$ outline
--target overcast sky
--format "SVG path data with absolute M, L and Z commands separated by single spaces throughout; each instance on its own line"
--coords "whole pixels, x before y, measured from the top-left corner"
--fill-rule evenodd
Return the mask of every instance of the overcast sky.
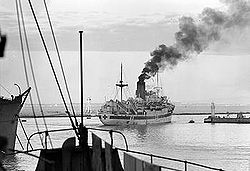
M 175 32 L 178 26 L 178 20 L 182 15 L 195 16 L 200 13 L 204 7 L 223 8 L 223 5 L 217 0 L 202 1 L 198 0 L 190 0 L 186 1 L 182 0 L 125 0 L 70 0 L 46 0 L 48 6 L 57 36 L 60 43 L 61 50 L 78 50 L 78 30 L 84 30 L 85 34 L 85 46 L 86 50 L 116 51 L 123 50 L 134 51 L 143 50 L 151 50 L 156 47 L 161 43 L 169 44 L 173 42 Z M 8 33 L 9 39 L 8 49 L 15 49 L 19 48 L 15 41 L 18 37 L 16 16 L 14 0 L 1 0 L 0 5 L 0 24 L 4 33 Z M 42 48 L 40 42 L 35 35 L 38 35 L 27 1 L 22 1 L 25 15 L 25 19 L 28 29 L 33 50 L 38 50 Z M 43 0 L 32 1 L 38 18 L 45 35 L 49 38 L 49 29 L 44 9 Z
M 84 30 L 85 70 L 85 97 L 90 96 L 95 102 L 102 102 L 105 96 L 110 96 L 111 88 L 119 78 L 120 63 L 123 62 L 128 82 L 131 86 L 131 92 L 134 96 L 136 81 L 145 63 L 150 57 L 150 53 L 160 44 L 172 45 L 174 41 L 174 34 L 178 29 L 179 18 L 183 15 L 197 17 L 205 7 L 209 7 L 225 11 L 225 5 L 218 0 L 135 0 L 48 0 L 47 3 L 64 62 L 74 102 L 79 102 L 79 78 L 78 69 L 79 63 L 78 59 L 79 39 L 78 30 Z M 249 49 L 249 29 L 245 28 L 244 32 L 235 31 L 223 36 L 220 41 L 212 45 L 203 53 L 179 65 L 172 70 L 163 72 L 163 85 L 167 90 L 165 91 L 173 101 L 188 102 L 209 102 L 214 101 L 218 103 L 250 103 L 250 73 L 248 65 L 250 61 L 248 57 Z M 14 58 L 21 57 L 17 23 L 14 0 L 0 0 L 0 24 L 2 33 L 7 34 L 8 38 L 6 57 L 0 61 L 0 79 L 2 84 L 15 92 L 14 83 L 18 83 L 25 86 L 23 73 L 15 70 L 23 70 L 21 58 Z M 53 78 L 50 71 L 36 27 L 27 2 L 22 1 L 27 30 L 36 70 L 41 93 L 46 103 L 60 103 L 59 97 L 55 97 L 55 93 L 49 93 L 57 87 L 52 83 Z M 42 0 L 32 0 L 40 24 L 48 45 L 51 51 L 53 46 Z

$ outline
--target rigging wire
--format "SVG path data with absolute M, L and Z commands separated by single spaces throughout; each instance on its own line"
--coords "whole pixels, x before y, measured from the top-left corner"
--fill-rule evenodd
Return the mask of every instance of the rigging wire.
M 24 19 L 22 8 L 21 0 L 19 0 L 19 5 L 20 11 L 22 22 L 23 29 L 25 41 L 28 55 L 29 62 L 31 70 L 31 72 L 33 80 L 36 93 L 40 109 L 42 115 L 43 121 L 45 128 L 46 132 L 48 129 L 47 124 L 45 120 L 43 109 L 41 103 L 40 97 L 39 95 L 37 83 L 35 77 L 32 61 L 30 51 L 26 29 Z M 52 137 L 48 136 L 49 138 L 50 144 L 53 149 L 52 140 L 51 142 L 51 138 Z
M 44 4 L 46 11 L 50 27 L 53 38 L 53 39 L 55 46 L 58 58 L 60 64 L 61 70 L 63 76 L 64 82 L 68 96 L 70 103 L 73 114 L 75 121 L 76 126 L 78 127 L 78 123 L 77 121 L 75 112 L 72 101 L 69 90 L 65 74 L 63 67 L 63 66 L 60 53 L 59 52 L 58 44 L 57 43 L 55 34 L 53 29 L 51 20 L 47 6 L 46 1 L 47 0 L 44 0 Z
M 133 97 L 132 93 L 131 92 L 130 86 L 125 87 L 127 88 L 128 92 L 128 97 Z M 128 80 L 126 74 L 126 72 L 124 72 L 124 80 Z
M 19 115 L 17 115 L 19 123 L 20 123 L 22 129 L 27 140 L 28 140 L 28 136 L 25 130 L 22 122 Z M 33 145 L 32 147 L 31 143 L 29 143 L 32 150 L 33 150 Z
M 22 144 L 18 135 L 16 133 L 16 136 L 20 145 L 22 149 L 23 151 L 24 149 L 24 148 Z
M 60 93 L 62 99 L 66 110 L 66 114 L 67 113 L 70 120 L 72 126 L 76 134 L 77 137 L 79 135 L 72 119 L 66 103 L 65 99 L 63 95 L 62 90 L 59 83 L 54 67 L 52 63 L 52 61 L 50 57 L 50 55 L 47 48 L 44 38 L 39 25 L 37 18 L 35 14 L 35 12 L 33 8 L 33 6 L 31 2 L 31 0 L 28 0 L 29 4 L 31 10 L 38 29 L 39 33 L 41 39 L 49 61 L 54 77 L 57 84 L 58 89 Z
M 0 84 L 0 88 L 1 87 L 10 95 L 12 95 L 4 86 Z
M 118 95 L 119 90 L 116 86 L 115 90 L 116 88 L 116 93 L 114 97 L 114 101 L 116 99 Z
M 125 99 L 129 99 L 127 98 L 131 97 L 129 93 L 129 90 L 127 86 L 126 88 L 123 89 L 125 89 L 124 93 L 125 97 Z M 127 90 L 126 91 L 126 89 L 127 89 Z
M 114 87 L 115 95 L 113 99 L 114 99 L 114 100 L 118 98 L 119 94 L 118 96 L 119 92 L 119 88 L 115 85 Z M 120 72 L 117 76 L 117 78 L 116 82 L 119 83 L 120 81 Z M 112 91 L 112 93 L 113 93 L 113 92 Z
M 23 43 L 22 33 L 21 29 L 20 18 L 19 9 L 18 0 L 14 1 L 16 2 L 16 9 L 18 22 L 19 34 L 20 41 L 22 54 L 24 68 L 26 80 L 27 87 L 29 87 L 29 81 L 27 69 L 25 57 Z M 37 131 L 40 131 L 38 125 L 38 123 L 36 117 L 35 111 L 34 109 L 32 97 L 30 92 L 29 96 L 32 108 L 33 116 L 34 118 Z M 39 135 L 40 139 L 40 140 L 43 147 L 44 147 L 44 146 L 41 135 L 40 136 Z
M 112 99 L 116 93 L 116 89 L 115 86 L 112 86 L 108 85 L 107 88 L 107 92 L 106 92 L 104 97 L 106 98 L 104 100 L 106 101 Z

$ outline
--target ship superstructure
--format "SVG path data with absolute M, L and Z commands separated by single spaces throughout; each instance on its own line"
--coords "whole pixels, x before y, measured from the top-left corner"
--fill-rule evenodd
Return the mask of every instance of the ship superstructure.
M 121 99 L 111 100 L 107 101 L 101 108 L 98 113 L 101 121 L 104 125 L 119 125 L 142 124 L 165 123 L 170 123 L 171 121 L 172 114 L 174 110 L 175 106 L 168 100 L 167 96 L 160 96 L 161 87 L 157 86 L 153 89 L 147 92 L 145 87 L 146 87 L 144 79 L 139 79 L 137 83 L 136 98 L 131 97 L 126 100 L 122 100 L 122 88 L 128 86 L 128 84 L 124 84 L 121 76 L 121 80 L 116 86 L 120 87 L 121 93 Z M 121 74 L 122 76 L 122 64 L 121 66 Z M 158 75 L 157 78 L 158 81 Z

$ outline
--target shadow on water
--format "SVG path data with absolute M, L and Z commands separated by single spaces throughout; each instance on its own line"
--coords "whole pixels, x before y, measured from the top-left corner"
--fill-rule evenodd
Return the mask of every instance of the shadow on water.
M 126 135 L 130 135 L 133 134 L 135 135 L 137 139 L 142 141 L 146 139 L 147 135 L 148 127 L 147 125 L 131 125 L 129 126 L 124 126 L 126 127 L 118 126 L 114 129 L 121 132 L 122 132 Z
M 118 131 L 119 131 L 124 134 L 128 142 L 129 147 L 135 148 L 153 145 L 153 144 L 157 143 L 162 144 L 162 142 L 167 142 L 168 139 L 169 138 L 164 135 L 167 133 L 165 133 L 172 124 L 170 123 L 171 124 L 166 124 L 138 125 L 117 126 L 101 126 L 101 128 L 106 129 L 112 129 Z M 114 137 L 119 140 L 119 138 L 118 136 Z M 170 133 L 172 132 L 171 130 Z
M 130 135 L 137 136 L 135 137 L 142 140 L 146 138 L 147 134 L 148 126 L 146 125 L 132 125 L 116 126 L 106 126 L 102 125 L 102 126 L 99 127 L 105 129 L 110 129 L 121 132 L 122 133 L 126 136 L 127 139 L 127 135 L 128 135 L 132 136 Z

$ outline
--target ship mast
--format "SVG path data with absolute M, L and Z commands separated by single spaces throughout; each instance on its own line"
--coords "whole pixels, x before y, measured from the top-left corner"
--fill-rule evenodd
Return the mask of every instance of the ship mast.
M 121 65 L 121 78 L 119 82 L 120 83 L 118 83 L 115 85 L 121 88 L 121 93 L 120 91 L 121 95 L 121 103 L 122 101 L 122 88 L 126 86 L 128 86 L 128 84 L 123 84 L 122 71 L 122 62 Z

